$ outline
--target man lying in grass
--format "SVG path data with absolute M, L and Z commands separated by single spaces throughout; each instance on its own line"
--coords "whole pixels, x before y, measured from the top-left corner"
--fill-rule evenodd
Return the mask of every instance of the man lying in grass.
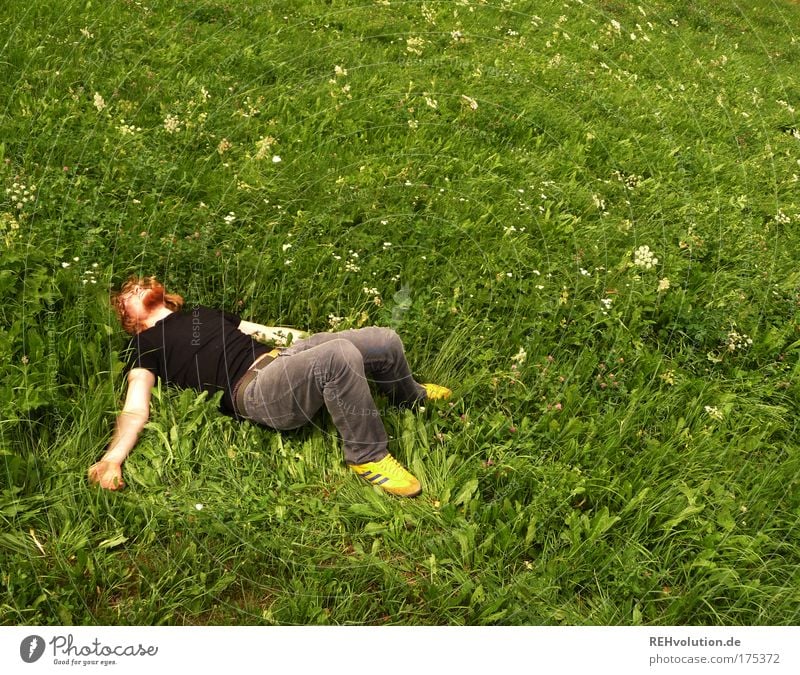
M 411 498 L 421 493 L 421 483 L 386 451 L 388 439 L 367 380 L 368 375 L 394 405 L 411 405 L 425 399 L 448 398 L 451 390 L 434 384 L 418 384 L 413 378 L 399 337 L 392 329 L 375 327 L 312 335 L 290 328 L 268 327 L 243 320 L 223 311 L 200 307 L 184 313 L 182 296 L 167 293 L 155 277 L 132 277 L 111 297 L 113 306 L 125 331 L 131 334 L 127 394 L 110 444 L 102 459 L 89 468 L 89 480 L 113 491 L 123 485 L 121 465 L 135 445 L 148 419 L 151 391 L 158 377 L 166 384 L 213 392 L 223 390 L 222 407 L 225 412 L 280 430 L 296 429 L 308 422 L 325 405 L 342 437 L 346 463 L 362 478 L 390 493 Z M 253 338 L 254 334 L 278 342 L 292 335 L 290 346 L 271 350 Z

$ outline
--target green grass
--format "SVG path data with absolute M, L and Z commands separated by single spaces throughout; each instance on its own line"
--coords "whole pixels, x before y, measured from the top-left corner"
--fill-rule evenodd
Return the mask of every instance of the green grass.
M 0 624 L 668 624 L 795 625 L 800 617 L 800 456 L 797 442 L 800 351 L 798 232 L 800 5 L 776 0 L 698 4 L 684 1 L 410 2 L 289 1 L 36 3 L 8 0 L 0 17 L 0 546 Z M 301 431 L 283 434 L 230 420 L 192 392 L 158 391 L 149 425 L 124 468 L 128 489 L 114 494 L 88 488 L 85 471 L 102 453 L 121 402 L 123 337 L 107 305 L 107 289 L 133 272 L 154 273 L 192 302 L 221 306 L 250 320 L 326 330 L 335 316 L 340 326 L 391 325 L 402 335 L 416 375 L 454 387 L 456 398 L 416 414 L 383 407 L 393 452 L 419 475 L 426 491 L 415 501 L 389 498 L 358 482 L 343 466 L 339 439 L 325 414 Z M 646 245 L 658 261 L 651 269 L 636 265 L 634 251 Z

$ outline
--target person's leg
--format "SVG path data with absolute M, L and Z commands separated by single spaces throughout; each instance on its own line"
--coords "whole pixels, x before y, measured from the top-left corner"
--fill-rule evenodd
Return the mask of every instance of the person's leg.
M 366 379 L 364 359 L 360 350 L 350 340 L 338 338 L 336 333 L 323 339 L 321 334 L 299 342 L 282 353 L 277 359 L 262 370 L 244 392 L 244 412 L 248 418 L 278 430 L 294 429 L 308 423 L 324 404 L 343 439 L 345 461 L 349 464 L 361 464 L 380 460 L 387 455 L 387 435 Z
M 426 397 L 426 390 L 414 380 L 406 357 L 401 339 L 393 329 L 381 327 L 368 327 L 332 333 L 320 333 L 299 341 L 286 350 L 286 354 L 294 354 L 333 340 L 347 340 L 357 347 L 361 354 L 366 374 L 375 382 L 381 392 L 385 394 L 393 405 L 409 405 L 422 400 Z

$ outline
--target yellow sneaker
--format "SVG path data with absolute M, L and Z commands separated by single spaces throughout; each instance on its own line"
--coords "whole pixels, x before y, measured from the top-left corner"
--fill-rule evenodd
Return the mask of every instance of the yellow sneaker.
M 427 399 L 432 400 L 440 400 L 449 399 L 453 392 L 448 388 L 440 385 L 429 383 L 424 383 L 423 386 L 427 395 Z
M 378 461 L 355 465 L 349 465 L 351 469 L 368 482 L 379 487 L 392 494 L 405 497 L 414 497 L 420 494 L 422 490 L 421 485 L 417 478 L 405 469 L 390 453 Z

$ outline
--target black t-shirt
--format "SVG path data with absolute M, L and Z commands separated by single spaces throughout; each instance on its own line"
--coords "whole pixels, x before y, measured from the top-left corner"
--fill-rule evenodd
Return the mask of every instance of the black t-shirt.
M 128 368 L 145 368 L 161 379 L 164 384 L 206 391 L 213 393 L 223 389 L 222 407 L 225 412 L 233 412 L 232 391 L 234 385 L 259 355 L 267 353 L 270 349 L 238 330 L 241 318 L 223 311 L 198 306 L 188 311 L 172 313 L 149 328 L 132 337 L 129 346 Z

